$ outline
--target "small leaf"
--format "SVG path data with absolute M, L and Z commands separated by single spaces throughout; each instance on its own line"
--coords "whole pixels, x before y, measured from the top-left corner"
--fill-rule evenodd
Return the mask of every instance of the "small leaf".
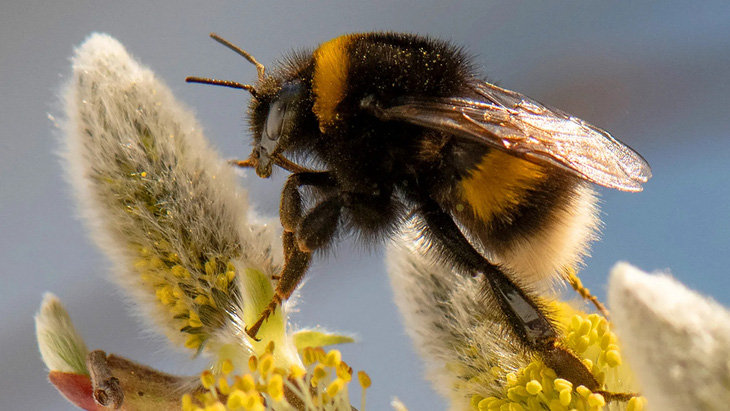
M 324 331 L 310 330 L 301 330 L 293 333 L 293 341 L 298 351 L 300 351 L 307 347 L 317 347 L 356 342 L 353 337 L 341 334 L 329 333 Z

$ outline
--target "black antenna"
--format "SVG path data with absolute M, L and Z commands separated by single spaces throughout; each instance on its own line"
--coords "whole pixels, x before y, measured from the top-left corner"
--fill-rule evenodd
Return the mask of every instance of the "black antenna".
M 263 81 L 265 74 L 265 67 L 260 63 L 249 53 L 214 33 L 210 33 L 210 37 L 237 53 L 256 66 L 259 81 Z
M 195 77 L 191 76 L 186 78 L 185 81 L 191 83 L 197 83 L 215 85 L 246 90 L 251 93 L 254 98 L 257 99 L 257 93 L 254 86 L 226 80 L 220 80 L 208 78 Z M 265 77 L 265 67 L 260 63 L 250 54 L 214 33 L 210 33 L 210 37 L 234 51 L 256 66 L 259 82 L 263 81 Z
M 253 97 L 257 99 L 257 93 L 254 86 L 227 80 L 222 80 L 207 78 L 196 77 L 190 76 L 184 80 L 189 83 L 194 83 L 207 84 L 227 87 L 247 90 L 251 93 Z

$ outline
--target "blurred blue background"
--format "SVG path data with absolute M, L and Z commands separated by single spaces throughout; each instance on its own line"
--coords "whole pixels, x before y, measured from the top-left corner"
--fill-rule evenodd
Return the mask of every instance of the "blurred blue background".
M 385 30 L 418 32 L 452 40 L 474 53 L 484 72 L 504 86 L 559 108 L 606 129 L 641 153 L 652 164 L 654 176 L 640 195 L 603 190 L 603 240 L 595 244 L 582 276 L 586 284 L 603 299 L 608 271 L 617 260 L 626 260 L 645 270 L 669 269 L 681 282 L 730 305 L 730 207 L 730 3 L 726 1 L 686 2 L 663 1 L 563 2 L 424 1 L 226 1 L 135 1 L 105 1 L 4 2 L 0 7 L 0 273 L 3 280 L 0 296 L 0 409 L 71 410 L 48 382 L 36 347 L 32 317 L 45 291 L 55 292 L 65 303 L 90 348 L 101 348 L 173 373 L 198 373 L 202 363 L 189 360 L 187 353 L 171 352 L 163 340 L 149 337 L 128 313 L 121 294 L 105 279 L 108 263 L 84 234 L 55 154 L 58 144 L 48 113 L 58 114 L 57 92 L 68 76 L 71 51 L 92 31 L 106 32 L 118 38 L 130 52 L 155 71 L 187 105 L 195 109 L 212 142 L 226 157 L 246 157 L 250 141 L 242 116 L 248 93 L 184 83 L 186 75 L 199 75 L 247 82 L 255 79 L 255 68 L 206 36 L 213 30 L 251 52 L 266 65 L 293 48 L 309 47 L 346 32 Z M 348 242 L 311 270 L 294 321 L 303 326 L 320 324 L 332 330 L 354 332 L 360 343 L 342 347 L 343 356 L 356 370 L 365 369 L 375 382 L 368 395 L 368 410 L 385 410 L 396 395 L 412 410 L 442 410 L 446 402 L 433 393 L 422 377 L 421 364 L 405 334 L 391 296 L 381 248 L 369 253 Z M 259 212 L 275 216 L 282 178 L 264 182 L 251 175 L 242 178 Z

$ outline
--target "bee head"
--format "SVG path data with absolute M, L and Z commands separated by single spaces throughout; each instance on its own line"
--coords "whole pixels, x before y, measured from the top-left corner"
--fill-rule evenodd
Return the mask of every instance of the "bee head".
M 255 111 L 262 115 L 252 116 L 254 135 L 254 155 L 258 160 L 256 171 L 257 175 L 265 178 L 270 176 L 275 157 L 287 149 L 298 132 L 300 132 L 298 124 L 298 116 L 306 102 L 308 92 L 301 81 L 294 81 L 283 84 L 277 93 L 267 102 L 263 98 L 256 103 Z
M 187 77 L 186 82 L 209 84 L 245 90 L 251 94 L 252 98 L 248 113 L 251 128 L 254 138 L 254 145 L 251 159 L 255 160 L 257 176 L 268 178 L 271 174 L 273 165 L 277 163 L 278 156 L 288 149 L 301 148 L 302 142 L 320 129 L 312 113 L 311 91 L 306 85 L 312 80 L 306 69 L 311 55 L 296 54 L 291 57 L 283 70 L 275 70 L 275 76 L 266 75 L 265 67 L 247 52 L 215 34 L 211 34 L 212 38 L 234 51 L 256 66 L 258 77 L 256 86 L 231 81 L 197 77 Z

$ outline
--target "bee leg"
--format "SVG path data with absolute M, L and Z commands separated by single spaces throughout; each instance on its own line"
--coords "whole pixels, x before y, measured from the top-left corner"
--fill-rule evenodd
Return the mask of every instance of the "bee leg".
M 302 249 L 297 242 L 297 236 L 295 231 L 302 221 L 302 202 L 299 187 L 306 185 L 318 187 L 329 187 L 334 186 L 334 181 L 329 172 L 303 172 L 305 173 L 292 174 L 288 179 L 283 189 L 280 207 L 280 218 L 284 231 L 282 237 L 284 252 L 284 265 L 278 279 L 278 283 L 271 301 L 261 314 L 256 322 L 245 330 L 250 337 L 256 340 L 259 329 L 268 318 L 279 306 L 283 300 L 288 299 L 301 281 L 309 265 L 311 258 L 311 250 Z M 315 211 L 319 207 L 315 207 L 310 214 Z
M 394 224 L 397 219 L 398 211 L 402 208 L 400 204 L 392 199 L 392 191 L 387 187 L 379 189 L 376 193 L 366 193 L 340 190 L 319 203 L 301 220 L 297 232 L 297 240 L 300 249 L 312 251 L 326 247 L 333 239 L 337 231 L 341 215 L 344 209 L 348 214 L 348 223 L 355 227 L 365 236 L 376 236 L 382 229 Z
M 228 160 L 228 164 L 242 168 L 255 168 L 258 166 L 259 154 L 258 150 L 254 149 L 248 159 L 242 160 L 234 159 Z
M 285 231 L 290 232 L 295 232 L 302 219 L 302 198 L 298 188 L 304 186 L 310 186 L 322 188 L 335 187 L 336 183 L 330 172 L 322 171 L 324 172 L 303 172 L 290 175 L 285 184 L 282 193 L 279 212 L 281 223 Z
M 227 162 L 231 165 L 242 168 L 254 168 L 258 165 L 256 159 L 254 159 L 248 158 L 250 159 L 242 160 L 232 159 Z
M 260 328 L 263 324 L 275 311 L 285 299 L 289 298 L 303 277 L 307 269 L 311 259 L 311 252 L 307 252 L 300 250 L 296 243 L 296 238 L 295 233 L 284 231 L 283 238 L 285 261 L 277 285 L 271 300 L 265 309 L 264 309 L 255 323 L 244 330 L 253 340 L 260 341 L 257 337 Z
M 483 274 L 492 294 L 500 307 L 517 338 L 528 350 L 538 353 L 546 365 L 554 369 L 558 375 L 577 385 L 583 385 L 594 391 L 600 388 L 598 381 L 577 356 L 569 350 L 558 345 L 558 334 L 555 327 L 538 303 L 521 288 L 498 266 L 491 263 L 472 246 L 451 217 L 432 199 L 426 195 L 418 213 L 424 218 L 428 232 L 441 247 L 443 252 L 451 254 L 451 257 L 469 271 Z
M 577 293 L 584 299 L 590 301 L 603 316 L 610 321 L 610 314 L 605 305 L 598 300 L 598 298 L 591 294 L 590 290 L 583 286 L 582 282 L 578 276 L 575 269 L 571 267 L 566 267 L 563 272 L 564 278 L 574 290 Z
M 298 249 L 311 253 L 313 251 L 327 246 L 333 238 L 339 226 L 340 217 L 343 204 L 339 196 L 335 195 L 323 201 L 309 211 L 307 215 L 302 219 L 297 232 L 297 241 Z

